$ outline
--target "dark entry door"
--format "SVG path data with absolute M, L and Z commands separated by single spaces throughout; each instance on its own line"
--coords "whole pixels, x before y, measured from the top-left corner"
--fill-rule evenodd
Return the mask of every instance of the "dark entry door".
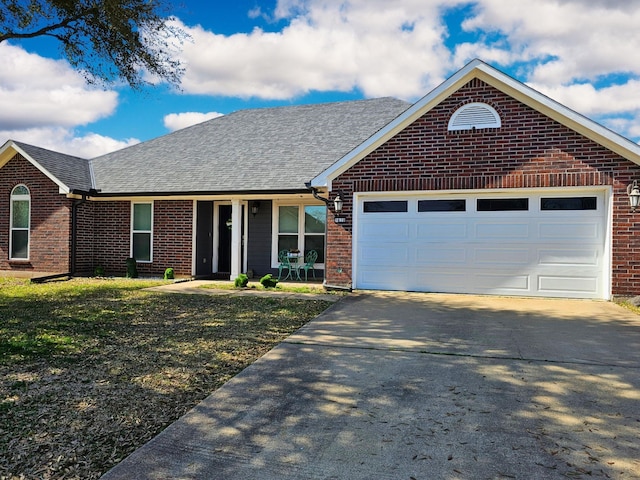
M 232 205 L 219 205 L 218 224 L 217 226 L 219 234 L 218 251 L 218 265 L 217 272 L 224 273 L 230 273 L 231 269 L 231 228 L 226 224 L 232 217 Z
M 196 245 L 196 275 L 211 275 L 213 271 L 213 201 L 197 201 L 197 208 Z

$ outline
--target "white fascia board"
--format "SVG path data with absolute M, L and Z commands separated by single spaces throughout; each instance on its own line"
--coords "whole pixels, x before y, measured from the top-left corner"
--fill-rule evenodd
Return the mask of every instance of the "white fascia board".
M 310 185 L 317 188 L 329 186 L 331 181 L 430 110 L 471 80 L 476 77 L 506 94 L 555 120 L 640 166 L 640 146 L 533 89 L 477 59 L 472 61 L 420 100 L 378 132 L 339 160 L 311 181 Z
M 39 163 L 31 157 L 13 141 L 9 139 L 0 150 L 0 168 L 6 164 L 17 152 L 59 187 L 59 194 L 69 194 L 70 190 L 68 186 L 61 182 L 58 178 L 53 175 Z

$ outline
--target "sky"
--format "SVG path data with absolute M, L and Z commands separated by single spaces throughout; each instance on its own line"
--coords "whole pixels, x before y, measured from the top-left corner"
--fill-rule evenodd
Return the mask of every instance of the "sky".
M 91 86 L 64 60 L 54 40 L 36 39 L 0 43 L 0 145 L 11 139 L 86 158 L 92 158 L 224 114 L 243 109 L 305 104 L 391 96 L 415 102 L 476 57 L 637 143 L 640 136 L 640 0 L 205 0 L 166 0 L 174 5 L 171 19 L 191 37 L 175 53 L 186 68 L 179 89 L 162 83 L 137 92 L 122 84 L 106 88 Z

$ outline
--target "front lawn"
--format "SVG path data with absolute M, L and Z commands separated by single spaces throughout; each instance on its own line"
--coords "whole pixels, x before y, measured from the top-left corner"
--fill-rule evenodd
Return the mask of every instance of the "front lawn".
M 165 283 L 160 281 L 79 279 L 36 285 L 23 280 L 0 279 L 0 455 L 0 479 L 88 479 L 97 478 L 135 449 L 150 439 L 217 388 L 330 305 L 324 301 L 271 297 L 168 294 L 145 291 L 140 288 Z

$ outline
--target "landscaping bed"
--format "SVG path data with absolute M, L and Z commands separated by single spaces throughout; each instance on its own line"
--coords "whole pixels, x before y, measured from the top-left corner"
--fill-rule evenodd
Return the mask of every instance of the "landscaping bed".
M 35 285 L 23 280 L 0 279 L 0 453 L 0 479 L 95 479 L 154 436 L 209 394 L 329 306 L 331 302 L 275 297 L 219 296 L 156 293 L 141 288 L 166 283 L 161 281 L 79 279 Z

